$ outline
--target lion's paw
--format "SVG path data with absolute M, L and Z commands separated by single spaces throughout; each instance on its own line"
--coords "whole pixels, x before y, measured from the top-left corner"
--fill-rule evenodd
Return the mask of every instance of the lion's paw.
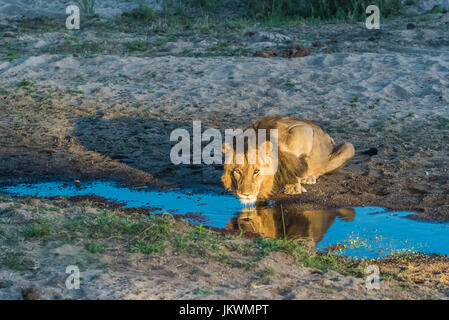
M 304 192 L 307 192 L 305 188 L 299 183 L 295 184 L 289 184 L 285 186 L 284 191 L 285 194 L 300 194 Z
M 306 184 L 310 185 L 312 184 L 316 184 L 317 180 L 318 179 L 314 176 L 306 176 L 308 177 L 303 177 L 300 179 L 300 183 L 302 184 Z

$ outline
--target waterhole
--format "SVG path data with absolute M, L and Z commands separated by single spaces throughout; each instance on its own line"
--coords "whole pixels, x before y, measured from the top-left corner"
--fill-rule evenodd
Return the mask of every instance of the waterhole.
M 393 253 L 414 252 L 449 254 L 449 223 L 437 223 L 416 221 L 406 218 L 413 212 L 393 211 L 380 207 L 365 207 L 343 208 L 332 210 L 302 210 L 299 204 L 272 203 L 254 208 L 243 208 L 238 199 L 230 194 L 204 193 L 175 189 L 162 191 L 150 190 L 143 188 L 128 189 L 112 182 L 102 182 L 99 181 L 79 184 L 59 182 L 28 184 L 22 184 L 1 188 L 1 192 L 17 196 L 37 196 L 41 197 L 94 195 L 122 203 L 123 207 L 149 207 L 153 213 L 167 212 L 177 214 L 186 215 L 187 219 L 194 216 L 202 216 L 201 222 L 209 226 L 256 233 L 267 237 L 311 242 L 317 249 L 326 251 L 331 248 L 336 254 L 361 258 L 380 258 Z M 199 223 L 197 219 L 190 220 L 194 223 Z

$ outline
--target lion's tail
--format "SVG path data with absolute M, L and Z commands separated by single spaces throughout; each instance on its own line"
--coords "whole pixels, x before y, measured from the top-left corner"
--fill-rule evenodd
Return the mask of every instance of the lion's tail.
M 359 151 L 355 153 L 355 156 L 360 156 L 364 155 L 369 156 L 373 156 L 378 154 L 378 149 L 376 148 L 371 148 L 363 151 Z

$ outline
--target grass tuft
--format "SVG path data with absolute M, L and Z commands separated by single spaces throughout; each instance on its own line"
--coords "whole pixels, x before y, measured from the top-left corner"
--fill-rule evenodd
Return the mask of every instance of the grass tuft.
M 147 44 L 146 43 L 142 41 L 136 40 L 137 41 L 133 41 L 128 44 L 128 49 L 132 51 L 139 51 L 144 52 L 148 50 Z
M 52 226 L 50 224 L 46 223 L 34 223 L 26 228 L 24 231 L 24 236 L 27 238 L 40 238 L 51 234 L 53 230 Z
M 92 15 L 95 13 L 94 9 L 96 0 L 77 0 L 77 1 L 83 12 L 87 14 Z

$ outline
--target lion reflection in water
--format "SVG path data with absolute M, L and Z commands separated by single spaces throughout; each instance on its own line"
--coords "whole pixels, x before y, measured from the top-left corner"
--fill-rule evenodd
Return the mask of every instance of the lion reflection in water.
M 324 235 L 338 217 L 345 221 L 352 221 L 355 216 L 355 209 L 351 208 L 346 208 L 334 210 L 309 210 L 305 211 L 301 210 L 297 204 L 277 204 L 273 207 L 264 206 L 243 210 L 238 217 L 233 218 L 227 225 L 229 229 L 255 233 L 259 234 L 265 237 L 309 242 L 314 246 L 323 239 Z

